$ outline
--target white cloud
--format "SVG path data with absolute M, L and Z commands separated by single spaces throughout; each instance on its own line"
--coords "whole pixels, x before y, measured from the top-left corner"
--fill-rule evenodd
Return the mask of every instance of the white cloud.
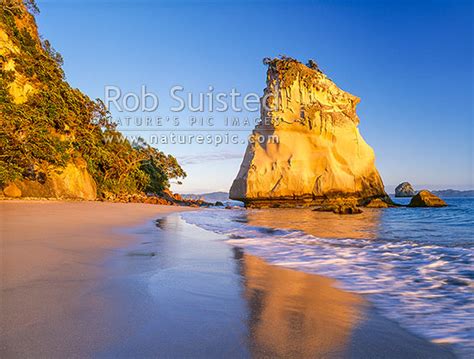
M 211 161 L 219 161 L 231 159 L 239 159 L 243 158 L 244 153 L 217 152 L 219 153 L 205 153 L 189 155 L 177 156 L 178 162 L 183 165 L 189 165 L 203 163 Z

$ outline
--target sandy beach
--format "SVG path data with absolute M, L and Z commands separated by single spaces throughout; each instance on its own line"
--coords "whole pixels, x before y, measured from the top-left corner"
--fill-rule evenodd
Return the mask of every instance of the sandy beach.
M 105 258 L 113 255 L 121 247 L 130 245 L 131 237 L 114 230 L 127 226 L 142 224 L 168 213 L 186 208 L 167 206 L 89 202 L 22 201 L 4 201 L 0 203 L 1 275 L 0 315 L 1 319 L 0 338 L 2 357 L 28 357 L 40 354 L 47 356 L 81 355 L 108 336 L 107 330 L 100 321 L 100 313 L 109 304 L 101 296 L 90 292 L 110 274 L 105 272 L 103 265 Z
M 453 357 L 450 351 L 418 337 L 379 315 L 363 297 L 337 289 L 331 279 L 271 265 L 221 241 L 220 236 L 184 222 L 176 212 L 189 209 L 181 207 L 91 202 L 5 201 L 0 203 L 0 230 L 1 235 L 0 356 L 4 358 L 46 357 L 54 358 L 75 357 L 148 357 L 183 358 L 209 357 L 340 358 L 413 357 L 446 358 Z

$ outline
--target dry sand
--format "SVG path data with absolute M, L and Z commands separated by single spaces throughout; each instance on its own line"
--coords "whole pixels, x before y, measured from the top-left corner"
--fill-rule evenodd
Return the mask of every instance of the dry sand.
M 121 247 L 130 245 L 131 236 L 118 232 L 121 227 L 138 225 L 172 212 L 188 210 L 182 207 L 141 204 L 131 204 L 91 202 L 26 201 L 0 201 L 0 322 L 0 357 L 14 357 L 37 356 L 40 352 L 35 351 L 45 346 L 51 349 L 47 354 L 56 352 L 55 345 L 58 354 L 76 354 L 83 353 L 80 347 L 93 345 L 100 342 L 105 338 L 94 338 L 100 323 L 92 317 L 89 326 L 77 326 L 76 316 L 88 316 L 89 309 L 93 308 L 95 313 L 108 304 L 102 301 L 99 296 L 89 296 L 82 302 L 84 296 L 109 274 L 103 270 L 103 259 Z M 83 342 L 73 342 L 54 340 L 63 336 L 80 338 Z M 75 314 L 73 309 L 83 308 Z M 25 337 L 18 341 L 19 333 Z M 71 346 L 70 351 L 62 345 Z

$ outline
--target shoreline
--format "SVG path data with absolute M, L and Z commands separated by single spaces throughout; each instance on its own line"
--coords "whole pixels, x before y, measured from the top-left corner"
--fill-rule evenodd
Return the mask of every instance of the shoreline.
M 33 202 L 18 201 L 14 213 L 8 211 L 2 224 L 2 235 L 16 233 L 17 238 L 2 240 L 2 321 L 0 353 L 6 357 L 35 355 L 120 357 L 139 356 L 223 357 L 261 357 L 267 355 L 278 357 L 300 356 L 355 357 L 381 356 L 392 357 L 425 355 L 442 358 L 455 357 L 448 349 L 418 337 L 379 315 L 363 297 L 334 288 L 332 279 L 271 265 L 219 240 L 220 236 L 184 222 L 176 212 L 188 210 L 184 207 L 86 202 L 47 202 L 45 206 L 55 208 L 35 212 Z M 66 238 L 74 238 L 69 246 L 60 243 Z M 57 216 L 70 218 L 73 222 L 59 221 Z M 14 265 L 10 256 L 23 261 Z M 43 262 L 33 259 L 38 257 L 49 258 Z M 5 205 L 0 202 L 0 210 L 5 211 Z

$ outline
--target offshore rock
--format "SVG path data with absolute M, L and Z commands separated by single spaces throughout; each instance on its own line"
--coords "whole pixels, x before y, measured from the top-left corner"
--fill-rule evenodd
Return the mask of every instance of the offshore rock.
M 358 129 L 359 119 L 356 113 L 356 106 L 361 99 L 340 89 L 314 65 L 310 68 L 293 59 L 284 58 L 268 60 L 267 85 L 261 100 L 261 116 L 262 122 L 255 127 L 238 174 L 230 190 L 230 199 L 243 201 L 248 207 L 285 207 L 341 204 L 341 200 L 348 205 L 362 205 L 375 198 L 389 200 L 380 176 L 375 166 L 374 152 L 361 136 Z
M 344 205 L 327 205 L 319 206 L 314 208 L 313 211 L 324 212 L 331 212 L 335 214 L 340 214 L 344 215 L 349 214 L 359 214 L 364 212 L 357 206 L 350 204 L 346 205 L 342 204 Z
M 394 204 L 390 204 L 388 201 L 380 199 L 381 198 L 377 198 L 373 199 L 365 205 L 368 208 L 387 208 L 396 206 Z
M 400 184 L 395 188 L 395 197 L 413 197 L 416 193 L 411 184 L 407 182 L 404 182 Z
M 411 207 L 443 207 L 447 206 L 446 202 L 429 191 L 427 190 L 422 190 L 412 198 L 408 206 Z

